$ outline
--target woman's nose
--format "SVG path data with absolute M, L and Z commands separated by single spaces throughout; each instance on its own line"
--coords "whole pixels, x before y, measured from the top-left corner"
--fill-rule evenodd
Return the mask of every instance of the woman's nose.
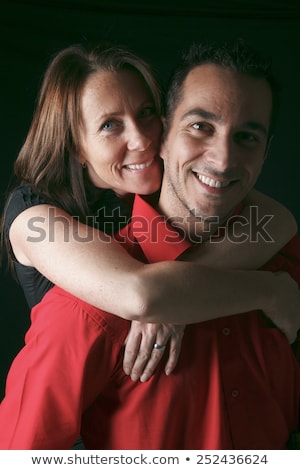
M 129 151 L 137 151 L 141 152 L 147 150 L 147 149 L 151 143 L 151 138 L 143 132 L 142 131 L 137 125 L 133 126 L 128 130 L 128 134 L 127 147 Z

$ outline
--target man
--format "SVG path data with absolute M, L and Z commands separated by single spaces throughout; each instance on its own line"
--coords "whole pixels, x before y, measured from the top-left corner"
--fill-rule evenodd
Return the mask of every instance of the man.
M 269 328 L 263 316 L 255 312 L 187 326 L 177 369 L 169 378 L 157 373 L 147 384 L 123 383 L 120 376 L 104 390 L 97 402 L 84 416 L 83 436 L 95 446 L 107 448 L 202 449 L 268 449 L 283 448 L 291 431 L 296 427 L 300 394 L 300 370 L 279 330 Z M 160 212 L 176 223 L 176 227 L 186 239 L 208 238 L 216 228 L 225 222 L 254 185 L 263 165 L 272 131 L 272 106 L 277 106 L 273 99 L 271 84 L 264 77 L 257 75 L 259 69 L 250 68 L 251 53 L 248 52 L 248 63 L 234 64 L 242 56 L 243 46 L 236 45 L 236 49 L 193 47 L 172 81 L 168 96 L 165 140 L 162 149 L 165 171 L 158 207 Z M 172 237 L 166 228 L 162 228 L 156 246 L 151 243 L 151 223 L 158 214 L 141 199 L 137 198 L 129 231 L 134 232 L 130 239 L 136 238 L 148 260 L 154 252 L 157 260 L 177 258 L 183 248 Z M 285 269 L 300 278 L 299 239 L 292 242 L 285 251 L 292 258 L 286 265 L 280 255 L 269 264 L 272 269 Z M 143 215 L 147 223 L 143 234 L 139 223 L 135 231 L 134 214 Z M 123 407 L 127 399 L 131 406 Z
M 43 333 L 63 314 L 65 329 L 57 331 L 58 345 L 55 351 L 61 383 L 56 385 L 63 394 L 69 393 L 68 410 L 64 409 L 65 415 L 58 413 L 61 396 L 50 387 L 44 387 L 44 396 L 32 389 L 34 422 L 39 426 L 28 428 L 26 420 L 18 421 L 18 429 L 9 424 L 6 431 L 12 448 L 23 438 L 24 448 L 69 448 L 80 431 L 87 448 L 96 449 L 285 449 L 290 433 L 296 429 L 300 395 L 300 368 L 284 335 L 270 324 L 261 312 L 255 311 L 187 326 L 177 369 L 169 376 L 157 373 L 147 383 L 133 382 L 124 374 L 122 367 L 122 349 L 128 330 L 128 322 L 100 311 L 55 287 L 44 299 L 52 314 L 45 316 L 39 315 L 39 305 L 33 312 L 33 328 L 29 333 L 28 344 L 41 323 Z M 268 73 L 245 46 L 239 44 L 232 47 L 193 47 L 181 69 L 175 74 L 168 96 L 166 131 L 162 152 L 166 170 L 157 207 L 162 216 L 142 198 L 136 197 L 132 222 L 119 236 L 134 254 L 151 262 L 178 258 L 196 241 L 208 240 L 211 236 L 224 235 L 226 221 L 238 212 L 239 206 L 254 184 L 261 170 L 272 131 L 272 111 L 274 107 L 273 85 Z M 295 238 L 264 268 L 275 271 L 287 271 L 300 282 L 299 239 Z M 75 355 L 76 362 L 85 366 L 72 377 L 72 383 L 68 383 L 68 354 Z M 79 348 L 65 348 L 64 337 L 68 328 L 72 331 L 75 320 L 77 324 L 72 340 Z M 39 401 L 47 402 L 49 409 L 46 419 L 39 418 Z M 16 362 L 10 381 L 15 384 L 23 362 Z M 46 362 L 49 343 L 39 336 Z M 91 334 L 81 335 L 87 329 L 95 329 L 93 342 L 85 345 L 84 341 L 91 341 Z M 175 229 L 166 224 L 165 219 L 175 225 Z M 226 300 L 225 296 L 220 302 L 220 309 Z M 38 380 L 43 385 L 43 375 Z

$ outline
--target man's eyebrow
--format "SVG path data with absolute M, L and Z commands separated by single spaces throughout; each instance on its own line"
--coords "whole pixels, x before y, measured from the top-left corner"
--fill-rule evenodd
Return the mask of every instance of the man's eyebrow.
M 194 116 L 196 117 L 200 117 L 204 119 L 210 120 L 216 122 L 222 122 L 222 121 L 221 117 L 216 115 L 216 114 L 206 110 L 202 108 L 194 108 L 185 113 L 182 117 L 182 120 L 186 119 L 186 118 Z

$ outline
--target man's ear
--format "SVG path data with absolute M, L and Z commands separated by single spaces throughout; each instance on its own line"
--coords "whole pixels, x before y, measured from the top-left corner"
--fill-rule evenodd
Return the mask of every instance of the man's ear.
M 268 140 L 264 156 L 264 160 L 266 160 L 268 156 L 270 149 L 272 141 L 273 141 L 274 135 L 271 135 Z

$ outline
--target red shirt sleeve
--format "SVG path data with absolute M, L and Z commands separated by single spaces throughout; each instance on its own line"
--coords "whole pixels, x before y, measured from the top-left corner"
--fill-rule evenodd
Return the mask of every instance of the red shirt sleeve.
M 300 238 L 297 234 L 296 236 L 292 238 L 290 242 L 283 247 L 284 248 L 270 260 L 264 267 L 265 270 L 270 270 L 274 272 L 284 271 L 289 273 L 293 279 L 297 282 L 300 290 Z M 298 330 L 297 338 L 296 339 L 292 346 L 293 351 L 299 363 L 300 363 L 300 330 Z

